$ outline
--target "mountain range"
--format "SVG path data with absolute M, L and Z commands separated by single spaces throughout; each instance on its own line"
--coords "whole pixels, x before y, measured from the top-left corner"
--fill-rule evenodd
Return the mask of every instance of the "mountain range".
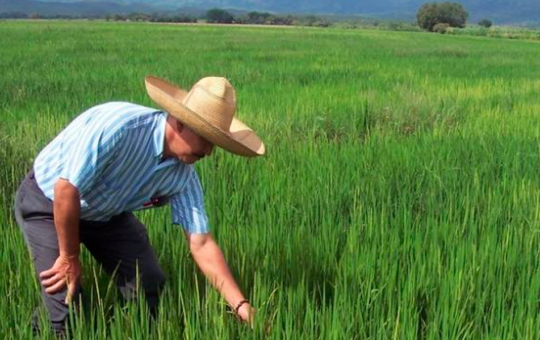
M 295 0 L 156 0 L 117 0 L 113 1 L 93 0 L 43 0 L 39 1 L 25 0 L 0 0 L 0 13 L 17 10 L 27 11 L 31 9 L 36 13 L 50 14 L 55 11 L 59 14 L 72 14 L 78 11 L 116 13 L 164 11 L 175 11 L 182 8 L 187 8 L 203 10 L 215 8 L 250 11 L 265 11 L 280 14 L 355 15 L 373 18 L 413 20 L 418 9 L 424 2 L 438 2 L 431 0 Z M 447 0 L 463 4 L 470 15 L 470 22 L 485 18 L 492 20 L 496 24 L 540 24 L 540 0 Z

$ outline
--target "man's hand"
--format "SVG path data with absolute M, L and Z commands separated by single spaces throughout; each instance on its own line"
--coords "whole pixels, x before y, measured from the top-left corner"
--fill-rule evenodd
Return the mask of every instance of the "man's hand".
M 77 188 L 71 184 L 68 180 L 60 178 L 55 184 L 54 191 L 54 203 L 53 208 L 55 225 L 58 237 L 59 256 L 51 268 L 40 273 L 40 278 L 47 294 L 55 294 L 65 289 L 66 285 L 68 290 L 65 303 L 69 303 L 76 291 L 80 278 L 81 266 L 79 260 L 79 229 L 80 207 L 80 196 Z
M 68 291 L 65 302 L 66 304 L 70 302 L 76 291 L 77 285 L 79 284 L 81 273 L 81 266 L 78 256 L 71 256 L 71 257 L 60 255 L 51 268 L 40 273 L 40 278 L 42 283 L 45 288 L 45 292 L 49 294 L 54 294 L 63 290 L 67 284 Z
M 249 303 L 245 303 L 239 308 L 238 313 L 238 317 L 244 322 L 249 324 L 251 328 L 253 328 L 254 320 L 254 318 L 256 311 Z

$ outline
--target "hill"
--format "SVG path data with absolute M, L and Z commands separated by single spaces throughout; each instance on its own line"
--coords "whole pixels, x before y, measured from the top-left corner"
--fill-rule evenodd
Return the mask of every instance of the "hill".
M 133 12 L 149 12 L 156 11 L 155 7 L 145 4 L 123 4 L 112 2 L 95 2 L 91 1 L 79 2 L 45 2 L 26 0 L 0 0 L 0 13 L 17 12 L 28 14 L 38 13 L 42 15 L 95 16 L 101 16 L 114 13 L 123 14 Z
M 266 11 L 278 13 L 305 14 L 359 15 L 367 17 L 413 20 L 418 9 L 426 0 L 389 0 L 382 2 L 378 0 L 336 0 L 332 1 L 324 0 L 264 0 L 170 0 L 143 1 L 139 0 L 120 0 L 113 2 L 106 2 L 94 0 L 79 1 L 67 0 L 44 0 L 40 1 L 20 0 L 0 0 L 0 13 L 9 11 L 38 12 L 44 14 L 64 14 L 77 15 L 90 13 L 94 14 L 140 12 L 149 13 L 153 11 L 173 11 L 193 9 L 204 10 L 215 7 L 220 8 L 253 11 Z M 497 24 L 540 24 L 540 1 L 536 0 L 455 0 L 464 5 L 470 15 L 470 21 L 475 22 L 484 18 L 489 18 Z

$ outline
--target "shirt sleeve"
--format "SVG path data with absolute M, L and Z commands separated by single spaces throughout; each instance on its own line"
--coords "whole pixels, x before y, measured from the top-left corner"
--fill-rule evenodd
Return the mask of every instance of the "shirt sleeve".
M 182 225 L 184 229 L 191 234 L 204 234 L 209 233 L 208 220 L 204 205 L 202 189 L 199 179 L 194 169 L 191 173 L 186 186 L 182 192 L 171 197 L 170 201 L 171 205 L 172 223 Z
M 90 124 L 81 129 L 80 138 L 72 145 L 67 147 L 67 152 L 63 169 L 59 177 L 68 180 L 71 184 L 77 188 L 80 194 L 84 193 L 94 184 L 95 180 L 113 157 L 118 146 L 120 132 L 116 129 L 112 129 L 107 123 L 100 126 Z

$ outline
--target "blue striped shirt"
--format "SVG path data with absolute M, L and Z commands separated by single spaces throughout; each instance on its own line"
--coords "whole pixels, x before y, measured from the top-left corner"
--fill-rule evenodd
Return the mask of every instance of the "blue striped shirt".
M 186 164 L 175 158 L 163 159 L 163 153 L 167 113 L 151 108 L 124 102 L 112 102 L 93 107 L 84 112 L 75 119 L 50 143 L 39 153 L 34 164 L 35 178 L 40 188 L 49 199 L 54 200 L 54 185 L 59 178 L 66 179 L 79 190 L 81 205 L 81 219 L 92 221 L 106 221 L 115 215 L 140 209 L 148 202 L 156 198 L 168 197 L 171 205 L 172 222 L 183 226 L 185 230 L 191 233 L 208 233 L 208 219 L 205 211 L 201 185 L 193 165 Z

